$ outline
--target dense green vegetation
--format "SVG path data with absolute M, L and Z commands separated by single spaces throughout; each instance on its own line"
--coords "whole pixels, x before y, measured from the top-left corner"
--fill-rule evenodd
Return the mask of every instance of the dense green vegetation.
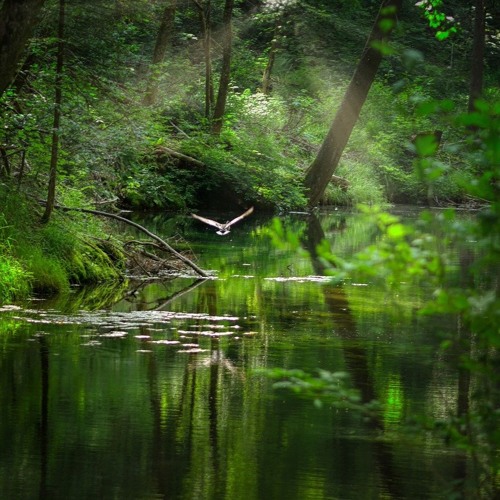
M 348 143 L 327 158 L 335 173 L 326 187 L 320 186 L 320 203 L 351 206 L 361 203 L 379 235 L 376 243 L 349 259 L 342 259 L 309 227 L 308 249 L 315 272 L 333 274 L 341 284 L 348 277 L 361 276 L 400 292 L 406 281 L 424 282 L 435 292 L 420 313 L 454 318 L 460 329 L 441 332 L 443 357 L 458 374 L 456 412 L 440 420 L 418 421 L 419 432 L 436 431 L 471 458 L 472 484 L 466 487 L 479 498 L 495 498 L 499 482 L 499 286 L 498 277 L 500 218 L 500 7 L 493 1 L 424 0 L 417 2 L 387 0 L 381 4 L 369 0 L 211 1 L 95 1 L 91 6 L 80 0 L 25 0 L 17 4 L 31 7 L 32 17 L 18 12 L 2 17 L 16 2 L 0 1 L 0 202 L 0 302 L 13 301 L 34 292 L 59 292 L 73 285 L 121 278 L 126 260 L 110 224 L 83 213 L 59 211 L 53 204 L 81 208 L 115 207 L 186 212 L 198 208 L 233 210 L 254 205 L 257 209 L 282 212 L 314 207 L 305 179 L 332 131 L 330 124 L 341 122 L 351 112 L 352 132 L 333 128 L 333 136 L 343 135 Z M 300 370 L 277 369 L 280 384 L 317 400 L 357 409 L 384 425 L 379 406 L 345 385 L 345 372 L 320 372 L 319 378 Z M 459 221 L 452 209 L 436 216 L 448 229 L 437 238 L 428 229 L 437 219 L 427 211 L 414 226 L 373 207 L 396 202 L 446 207 L 479 208 L 477 217 Z M 376 78 L 362 82 L 369 93 L 359 100 L 360 114 L 349 109 L 349 93 L 355 93 L 360 59 Z M 461 247 L 460 261 L 468 273 L 451 273 L 446 249 L 452 244 Z M 303 247 L 305 238 L 287 232 L 277 223 L 274 241 Z M 374 64 L 372 48 L 384 57 Z M 369 34 L 375 41 L 363 50 Z M 328 305 L 327 286 L 322 292 Z
M 2 246 L 2 257 L 0 261 L 3 270 L 0 282 L 0 296 L 4 301 L 22 298 L 32 291 L 47 293 L 59 292 L 68 289 L 69 284 L 92 283 L 113 279 L 120 279 L 124 270 L 125 258 L 116 240 L 110 239 L 103 224 L 84 214 L 70 215 L 56 212 L 50 223 L 43 225 L 39 223 L 42 213 L 41 207 L 34 201 L 28 201 L 20 197 L 19 193 L 10 193 L 2 187 L 0 191 L 3 202 L 3 223 L 0 227 Z M 61 197 L 61 201 L 71 204 L 79 201 L 74 198 Z
M 38 212 L 27 196 L 51 200 L 51 189 L 56 202 L 89 207 L 107 200 L 122 207 L 184 211 L 199 207 L 230 209 L 254 205 L 262 210 L 285 210 L 305 207 L 309 201 L 303 178 L 326 134 L 360 57 L 380 5 L 376 2 L 283 1 L 191 2 L 94 2 L 91 9 L 84 1 L 25 1 L 21 3 L 43 5 L 23 51 L 17 53 L 17 69 L 0 98 L 1 129 L 0 133 L 2 212 L 8 228 L 2 248 L 10 279 L 21 271 L 24 283 L 39 282 L 42 288 L 60 289 L 68 276 L 73 281 L 95 280 L 95 274 L 76 258 L 61 274 L 51 271 L 53 284 L 41 276 L 36 254 L 44 257 L 59 248 L 62 261 L 83 251 L 72 245 L 70 253 L 62 236 L 46 237 L 45 232 L 58 233 L 57 220 L 37 229 Z M 454 17 L 443 29 L 453 36 L 438 41 L 417 6 L 404 1 L 391 37 L 391 47 L 378 45 L 385 55 L 334 176 L 321 203 L 346 205 L 393 202 L 443 204 L 476 202 L 464 187 L 479 174 L 474 155 L 465 156 L 459 147 L 465 139 L 445 116 L 415 113 L 422 100 L 448 98 L 465 112 L 470 94 L 469 82 L 474 34 L 474 8 L 468 3 L 446 2 L 441 9 Z M 500 49 L 498 45 L 498 7 L 488 2 L 483 94 L 489 102 L 498 99 Z M 431 178 L 414 169 L 416 133 L 442 130 L 436 153 L 444 174 Z M 27 259 L 19 233 L 33 235 L 36 252 Z M 81 239 L 100 236 L 102 229 L 94 222 Z M 13 218 L 7 201 L 25 209 Z M 226 101 L 222 119 L 216 118 L 219 99 Z M 64 234 L 71 218 L 78 226 L 78 218 L 65 216 Z M 229 83 L 223 78 L 230 54 Z M 54 134 L 55 110 L 61 123 Z M 229 27 L 232 33 L 231 46 L 227 45 Z M 439 29 L 440 17 L 430 19 Z M 17 295 L 30 288 L 20 286 Z M 12 4 L 4 0 L 2 10 Z
M 458 218 L 454 208 L 439 212 L 424 211 L 416 224 L 404 224 L 399 217 L 372 207 L 362 208 L 380 235 L 376 242 L 346 259 L 336 256 L 325 239 L 311 251 L 311 257 L 318 259 L 320 272 L 332 275 L 338 284 L 350 279 L 383 283 L 396 296 L 410 284 L 424 284 L 434 292 L 419 310 L 421 316 L 454 318 L 459 327 L 434 332 L 441 341 L 441 351 L 447 363 L 457 374 L 456 411 L 439 419 L 425 419 L 419 414 L 412 416 L 420 432 L 432 431 L 460 450 L 467 452 L 472 464 L 470 483 L 465 485 L 471 496 L 477 498 L 497 498 L 499 490 L 500 451 L 500 390 L 499 322 L 500 296 L 498 270 L 500 259 L 500 105 L 477 100 L 474 113 L 456 113 L 453 104 L 447 101 L 428 101 L 419 107 L 418 112 L 423 115 L 445 115 L 457 130 L 466 129 L 465 135 L 471 139 L 462 147 L 461 156 L 477 163 L 477 174 L 473 182 L 463 182 L 463 190 L 488 204 L 476 215 L 467 219 Z M 327 401 L 344 408 L 354 408 L 380 423 L 382 414 L 376 401 L 371 401 L 345 384 L 346 373 L 322 371 L 318 375 L 299 370 L 277 370 L 269 372 L 273 377 L 286 379 L 276 384 L 315 399 L 319 403 Z M 445 175 L 442 163 L 433 156 L 435 144 L 425 140 L 416 144 L 418 156 L 417 167 L 423 177 L 438 179 Z M 300 249 L 300 240 L 296 234 L 288 233 L 277 219 L 272 236 L 279 244 Z M 457 265 L 450 257 L 451 247 L 459 249 L 459 277 L 455 272 Z M 436 236 L 432 229 L 438 225 L 445 230 Z

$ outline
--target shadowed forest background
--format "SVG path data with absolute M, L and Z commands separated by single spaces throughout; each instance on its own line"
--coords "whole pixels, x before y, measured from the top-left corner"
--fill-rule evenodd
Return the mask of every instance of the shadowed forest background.
M 4 82 L 1 109 L 3 126 L 1 132 L 2 178 L 25 191 L 46 185 L 51 157 L 55 94 L 59 88 L 59 110 L 57 176 L 59 202 L 116 200 L 120 205 L 139 208 L 178 210 L 196 207 L 233 209 L 253 204 L 269 210 L 297 208 L 308 204 L 302 181 L 327 132 L 358 63 L 380 7 L 376 1 L 322 2 L 199 1 L 113 2 L 65 2 L 64 17 L 61 22 L 58 2 L 23 2 L 39 6 L 39 16 L 32 7 L 32 34 L 19 54 L 11 81 Z M 429 99 L 451 99 L 466 110 L 473 70 L 474 2 L 449 1 L 443 7 L 457 32 L 440 42 L 417 5 L 404 1 L 391 37 L 391 49 L 382 61 L 359 118 L 321 203 L 348 205 L 389 202 L 448 204 L 469 201 L 460 183 L 475 176 L 477 166 L 456 153 L 462 139 L 445 119 L 416 114 L 418 104 Z M 492 1 L 487 10 L 484 58 L 484 96 L 497 97 L 500 61 L 498 8 Z M 439 131 L 439 157 L 447 172 L 431 185 L 412 168 L 416 150 L 412 141 L 419 133 Z M 58 29 L 63 29 L 63 37 L 58 46 Z M 12 2 L 3 2 L 4 12 Z

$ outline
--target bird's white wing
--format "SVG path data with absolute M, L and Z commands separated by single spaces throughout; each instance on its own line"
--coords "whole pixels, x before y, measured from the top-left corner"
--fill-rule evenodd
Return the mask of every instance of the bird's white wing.
M 193 217 L 207 224 L 215 227 L 219 229 L 222 229 L 223 225 L 215 221 L 199 216 L 195 214 L 191 214 L 192 216 Z
M 254 207 L 251 207 L 245 212 L 241 215 L 232 220 L 225 225 L 227 227 L 228 227 L 234 224 L 252 213 L 254 209 Z

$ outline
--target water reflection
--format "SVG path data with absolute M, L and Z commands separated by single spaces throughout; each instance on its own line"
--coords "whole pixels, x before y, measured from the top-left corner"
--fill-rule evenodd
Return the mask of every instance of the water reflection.
M 59 301 L 35 302 L 17 310 L 5 308 L 0 311 L 0 489 L 6 498 L 133 498 L 268 499 L 441 498 L 443 487 L 456 473 L 464 475 L 464 463 L 435 440 L 414 444 L 401 425 L 415 410 L 446 411 L 442 394 L 452 394 L 451 407 L 456 403 L 456 380 L 440 366 L 435 354 L 438 341 L 430 333 L 435 325 L 415 316 L 426 290 L 405 290 L 396 306 L 371 284 L 334 286 L 324 280 L 322 264 L 315 254 L 316 243 L 325 235 L 335 253 L 346 256 L 365 244 L 372 236 L 361 219 L 339 212 L 309 219 L 301 215 L 285 217 L 285 223 L 301 233 L 312 258 L 273 248 L 261 234 L 263 221 L 249 218 L 247 231 L 233 231 L 222 244 L 219 237 L 193 227 L 187 236 L 204 269 L 218 269 L 218 279 L 185 278 L 105 291 L 101 299 L 94 289 L 77 291 Z M 381 418 L 367 422 L 358 414 L 329 407 L 316 409 L 311 402 L 274 391 L 267 377 L 253 375 L 253 369 L 276 367 L 349 371 L 365 402 L 377 398 L 385 404 Z

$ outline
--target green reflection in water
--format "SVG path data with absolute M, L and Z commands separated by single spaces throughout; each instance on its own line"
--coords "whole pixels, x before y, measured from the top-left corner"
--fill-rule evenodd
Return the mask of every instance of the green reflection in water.
M 401 423 L 403 414 L 404 398 L 404 394 L 399 377 L 392 375 L 387 384 L 386 396 L 383 405 L 384 410 L 383 415 L 386 427 L 392 424 L 397 424 Z
M 416 314 L 428 290 L 403 288 L 395 300 L 370 283 L 349 283 L 337 287 L 313 277 L 319 274 L 314 262 L 291 251 L 274 249 L 261 232 L 267 222 L 255 216 L 222 238 L 184 221 L 185 233 L 203 268 L 217 270 L 217 279 L 199 281 L 191 277 L 149 284 L 131 295 L 121 286 L 100 292 L 85 289 L 53 302 L 34 302 L 20 310 L 0 312 L 1 349 L 0 356 L 0 489 L 7 498 L 169 498 L 226 499 L 440 498 L 444 483 L 452 478 L 456 458 L 434 441 L 416 447 L 397 431 L 398 424 L 417 410 L 444 411 L 454 405 L 454 378 L 438 363 L 434 324 Z M 367 424 L 359 414 L 329 407 L 315 408 L 310 402 L 273 390 L 267 377 L 251 375 L 253 369 L 276 367 L 348 371 L 365 399 L 376 397 L 387 403 L 381 425 Z M 322 216 L 321 223 L 334 251 L 347 256 L 373 238 L 362 219 L 337 212 Z M 307 240 L 311 230 L 306 218 L 288 216 L 283 219 Z M 161 234 L 161 220 L 154 229 Z M 446 402 L 438 395 L 450 394 Z

